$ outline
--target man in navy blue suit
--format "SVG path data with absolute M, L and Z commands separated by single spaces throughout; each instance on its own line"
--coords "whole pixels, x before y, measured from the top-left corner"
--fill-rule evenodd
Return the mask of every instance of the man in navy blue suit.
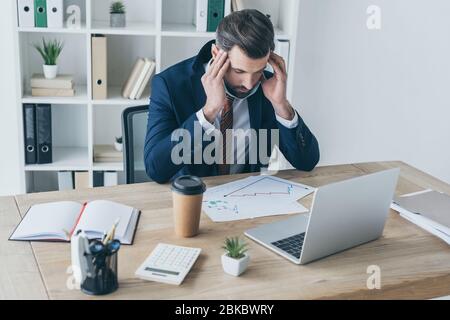
M 257 10 L 244 10 L 231 14 L 223 19 L 217 30 L 216 39 L 207 43 L 196 56 L 176 64 L 153 78 L 144 156 L 146 171 L 149 177 L 159 183 L 166 183 L 181 175 L 195 175 L 201 177 L 253 172 L 257 172 L 267 165 L 275 144 L 286 158 L 297 170 L 312 171 L 319 161 L 319 148 L 317 140 L 287 99 L 286 92 L 287 74 L 285 60 L 274 53 L 274 29 L 270 19 Z M 268 63 L 272 66 L 274 73 L 265 71 Z

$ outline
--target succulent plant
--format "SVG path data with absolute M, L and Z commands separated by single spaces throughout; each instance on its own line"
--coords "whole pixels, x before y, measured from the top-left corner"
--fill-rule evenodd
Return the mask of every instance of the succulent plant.
M 228 238 L 225 240 L 225 244 L 222 248 L 226 251 L 228 257 L 235 259 L 240 259 L 244 257 L 246 252 L 247 252 L 247 244 L 243 241 L 240 240 L 238 236 L 233 238 Z
M 124 14 L 126 13 L 126 9 L 124 3 L 121 1 L 114 1 L 110 6 L 110 13 L 113 14 Z

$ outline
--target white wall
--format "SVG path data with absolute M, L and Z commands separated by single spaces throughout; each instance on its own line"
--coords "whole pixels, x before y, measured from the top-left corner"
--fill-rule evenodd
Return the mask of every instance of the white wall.
M 295 102 L 305 119 L 317 136 L 321 147 L 321 164 L 329 164 L 384 160 L 402 160 L 416 167 L 450 183 L 450 20 L 448 14 L 450 10 L 450 1 L 446 0 L 301 0 L 301 7 L 295 78 L 296 93 Z M 366 26 L 368 5 L 378 5 L 382 11 L 382 28 L 378 31 L 369 31 Z
M 0 52 L 0 135 L 2 143 L 0 154 L 0 196 L 20 193 L 22 190 L 22 181 L 19 164 L 22 158 L 22 154 L 19 148 L 19 143 L 21 136 L 18 126 L 20 113 L 18 110 L 16 99 L 16 68 L 15 45 L 13 28 L 15 19 L 11 14 L 4 14 L 0 20 L 0 32 L 2 44 L 2 48 Z M 13 12 L 13 1 L 2 1 L 2 7 L 5 13 L 9 13 Z

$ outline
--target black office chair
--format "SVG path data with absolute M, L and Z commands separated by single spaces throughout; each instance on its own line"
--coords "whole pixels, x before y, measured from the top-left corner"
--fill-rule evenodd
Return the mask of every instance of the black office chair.
M 148 111 L 149 105 L 144 106 L 130 107 L 124 110 L 122 114 L 123 147 L 124 151 L 124 161 L 126 180 L 126 184 L 142 183 L 152 181 L 146 174 L 144 162 L 144 148 L 148 116 Z

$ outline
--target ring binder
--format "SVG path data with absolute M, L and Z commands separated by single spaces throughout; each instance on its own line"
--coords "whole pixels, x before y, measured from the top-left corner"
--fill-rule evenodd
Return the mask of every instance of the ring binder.
M 52 163 L 52 130 L 51 109 L 51 105 L 47 104 L 43 104 L 39 105 L 36 105 L 36 121 L 37 143 L 37 164 L 45 164 Z
M 18 13 L 19 27 L 35 27 L 34 4 L 34 0 L 18 0 Z
M 98 100 L 107 99 L 107 40 L 106 36 L 102 35 L 92 35 L 92 75 L 92 98 Z
M 46 28 L 47 26 L 47 11 L 46 0 L 34 0 L 35 16 L 35 27 Z
M 216 32 L 218 26 L 220 22 L 224 17 L 225 5 L 225 1 L 223 0 L 209 0 L 208 3 L 208 12 L 207 31 L 210 32 Z
M 47 0 L 47 20 L 48 28 L 63 28 L 63 0 Z
M 36 125 L 35 116 L 36 118 L 35 109 L 35 104 L 24 104 L 24 127 L 25 149 L 25 164 L 37 164 L 36 138 Z

